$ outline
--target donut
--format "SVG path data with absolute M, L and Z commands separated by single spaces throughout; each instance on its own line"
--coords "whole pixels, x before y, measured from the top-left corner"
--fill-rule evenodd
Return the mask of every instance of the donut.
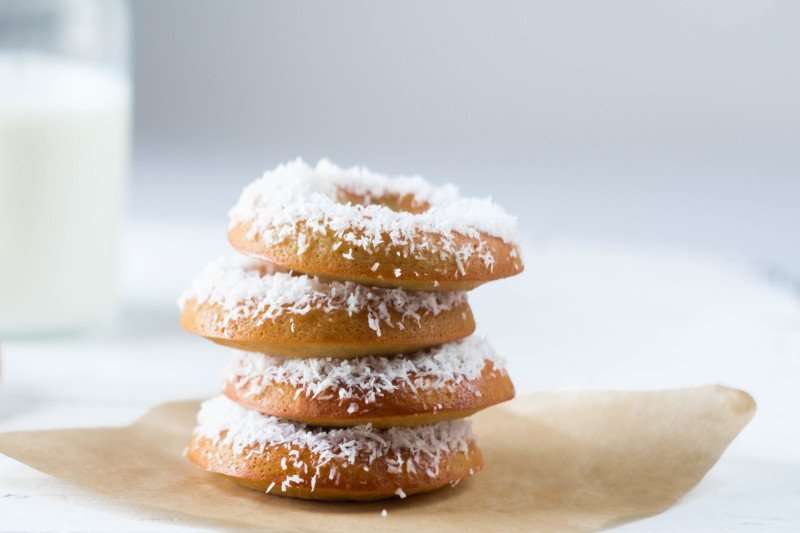
M 316 428 L 247 410 L 222 395 L 204 402 L 198 415 L 198 423 L 186 452 L 188 459 L 205 470 L 226 476 L 247 487 L 275 495 L 321 500 L 371 500 L 405 496 L 435 489 L 468 477 L 482 468 L 482 457 L 468 420 L 453 420 L 420 427 L 379 429 L 366 425 L 344 428 Z
M 433 186 L 418 176 L 393 178 L 373 173 L 362 167 L 342 169 L 323 159 L 314 169 L 298 159 L 269 172 L 245 188 L 239 200 L 230 212 L 229 241 L 241 253 L 301 272 L 337 280 L 349 280 L 369 285 L 399 287 L 411 290 L 437 291 L 468 290 L 488 281 L 508 277 L 522 272 L 523 265 L 519 250 L 516 219 L 490 200 L 460 197 L 454 185 Z
M 345 427 L 367 424 L 380 428 L 424 425 L 467 416 L 487 407 L 514 398 L 514 388 L 501 359 L 484 339 L 474 336 L 466 339 L 408 355 L 387 357 L 369 356 L 353 359 L 293 359 L 249 352 L 236 352 L 223 374 L 223 393 L 243 407 L 263 413 L 312 425 Z
M 317 278 L 290 272 L 270 264 L 242 256 L 235 256 L 214 261 L 194 280 L 179 300 L 181 328 L 221 344 L 240 349 L 290 357 L 326 357 L 345 358 L 369 355 L 409 352 L 467 337 L 474 331 L 475 325 L 465 292 L 430 292 L 368 287 L 351 282 L 323 281 Z

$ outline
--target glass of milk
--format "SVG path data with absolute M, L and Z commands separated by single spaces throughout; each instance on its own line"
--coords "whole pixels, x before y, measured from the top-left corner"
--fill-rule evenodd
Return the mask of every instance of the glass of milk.
M 131 93 L 129 70 L 128 5 L 122 0 L 0 0 L 0 337 L 71 331 L 99 323 L 114 315 L 120 250 L 120 230 L 129 164 Z

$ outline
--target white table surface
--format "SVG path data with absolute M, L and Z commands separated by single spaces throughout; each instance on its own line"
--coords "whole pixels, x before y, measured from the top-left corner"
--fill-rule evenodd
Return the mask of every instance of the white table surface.
M 672 250 L 644 250 L 622 246 L 564 243 L 526 247 L 527 271 L 521 276 L 477 289 L 470 298 L 480 330 L 507 357 L 518 390 L 561 387 L 664 388 L 717 382 L 748 390 L 760 405 L 756 416 L 700 485 L 664 514 L 621 526 L 622 531 L 800 531 L 800 295 L 744 262 Z M 0 381 L 0 431 L 128 424 L 153 405 L 164 401 L 209 396 L 217 393 L 219 371 L 227 360 L 227 350 L 179 331 L 175 301 L 183 287 L 207 261 L 227 251 L 223 228 L 141 219 L 127 230 L 121 316 L 113 323 L 89 335 L 32 340 L 5 340 L 2 345 L 2 377 Z M 200 530 L 157 510 L 116 503 L 40 473 L 4 456 L 0 456 L 0 531 L 165 531 Z

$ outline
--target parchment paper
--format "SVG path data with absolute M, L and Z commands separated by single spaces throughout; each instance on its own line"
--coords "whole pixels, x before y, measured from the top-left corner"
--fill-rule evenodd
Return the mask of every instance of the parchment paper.
M 699 482 L 754 414 L 756 404 L 748 394 L 719 385 L 695 388 L 645 392 L 599 391 L 557 391 L 532 393 L 473 417 L 484 455 L 486 470 L 452 488 L 399 500 L 365 503 L 327 503 L 292 500 L 251 491 L 193 466 L 182 455 L 195 421 L 199 401 L 179 402 L 156 406 L 130 427 L 59 430 L 0 434 L 0 451 L 39 470 L 118 500 L 174 511 L 176 520 L 217 525 L 227 528 L 256 526 L 263 531 L 347 531 L 351 533 L 382 531 L 525 531 L 580 532 L 594 531 L 664 511 Z

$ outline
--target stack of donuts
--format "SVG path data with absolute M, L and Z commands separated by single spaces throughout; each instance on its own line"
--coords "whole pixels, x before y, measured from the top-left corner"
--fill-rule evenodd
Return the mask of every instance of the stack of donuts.
M 179 301 L 182 328 L 233 350 L 232 359 L 223 373 L 222 395 L 203 402 L 186 455 L 195 464 L 249 487 L 272 494 L 319 500 L 368 500 L 409 495 L 456 483 L 483 468 L 480 449 L 466 416 L 515 396 L 504 362 L 483 339 L 473 335 L 475 325 L 466 292 L 482 283 L 520 273 L 523 267 L 517 244 L 516 220 L 489 200 L 460 197 L 454 186 L 435 187 L 419 177 L 390 178 L 361 168 L 342 169 L 324 160 L 313 168 L 298 160 L 278 167 L 247 187 L 230 213 L 229 240 L 239 255 L 214 261 L 192 282 Z

